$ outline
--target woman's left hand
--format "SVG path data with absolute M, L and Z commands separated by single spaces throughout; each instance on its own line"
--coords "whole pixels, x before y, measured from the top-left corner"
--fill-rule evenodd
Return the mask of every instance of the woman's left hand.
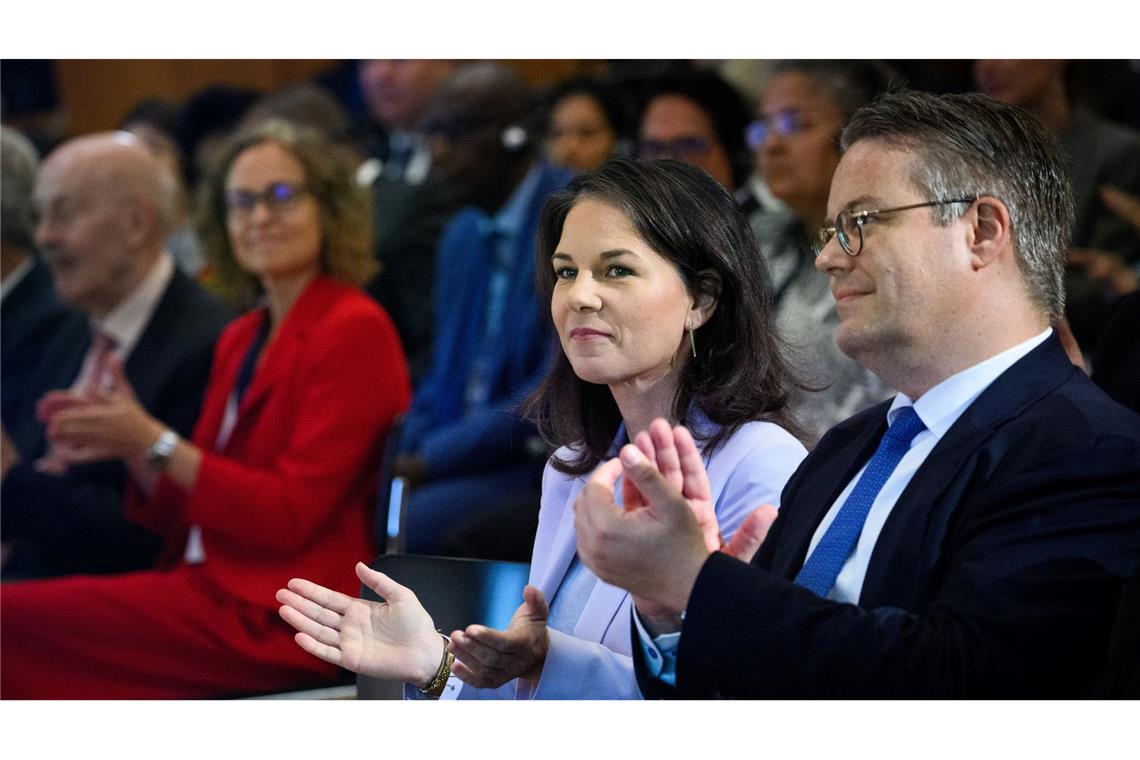
M 450 651 L 458 658 L 451 671 L 465 683 L 480 688 L 496 688 L 516 678 L 521 678 L 536 686 L 542 671 L 549 645 L 549 634 L 547 628 L 549 609 L 542 593 L 536 587 L 529 585 L 524 589 L 524 602 L 515 612 L 506 630 L 501 631 L 477 625 L 468 626 L 464 631 L 456 631 L 451 634 Z
M 118 359 L 113 357 L 107 362 L 113 383 L 108 391 L 83 399 L 54 412 L 48 421 L 47 436 L 69 464 L 109 459 L 131 460 L 142 456 L 146 450 L 160 435 L 165 428 L 163 424 L 149 415 L 138 401 Z

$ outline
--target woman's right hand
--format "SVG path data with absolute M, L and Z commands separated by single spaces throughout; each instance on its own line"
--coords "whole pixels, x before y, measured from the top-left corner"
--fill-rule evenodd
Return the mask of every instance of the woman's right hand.
M 306 651 L 324 660 L 360 674 L 379 678 L 399 679 L 419 687 L 426 686 L 434 677 L 443 658 L 445 641 L 437 631 L 431 618 L 412 591 L 362 563 L 357 563 L 356 572 L 361 581 L 387 602 L 374 602 L 350 597 L 302 579 L 293 579 L 276 594 L 282 618 L 298 631 L 294 640 Z

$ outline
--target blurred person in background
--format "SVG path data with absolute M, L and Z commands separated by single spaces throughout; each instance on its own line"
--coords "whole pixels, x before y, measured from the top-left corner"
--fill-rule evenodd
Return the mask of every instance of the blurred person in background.
M 357 69 L 359 86 L 369 117 L 362 130 L 361 147 L 367 157 L 357 172 L 359 182 L 372 188 L 375 232 L 374 255 L 381 269 L 365 288 L 392 316 L 406 353 L 413 384 L 418 384 L 430 360 L 434 329 L 433 294 L 437 246 L 444 226 L 463 203 L 434 162 L 421 122 L 427 106 L 440 83 L 458 66 L 455 60 L 360 60 Z
M 36 179 L 35 200 L 38 216 L 34 240 L 61 302 L 83 314 L 82 319 L 66 321 L 36 349 L 39 359 L 35 375 L 27 385 L 25 402 L 4 420 L 6 448 L 2 476 L 2 534 L 13 549 L 3 569 L 5 579 L 129 571 L 153 566 L 162 541 L 156 534 L 127 520 L 122 507 L 128 472 L 120 461 L 67 461 L 65 447 L 47 439 L 45 426 L 60 407 L 99 396 L 110 383 L 109 362 L 120 363 L 140 405 L 182 435 L 188 434 L 199 413 L 216 339 L 232 315 L 226 306 L 178 269 L 164 247 L 177 207 L 177 183 L 166 168 L 134 135 L 118 132 L 88 135 L 68 141 L 47 156 Z
M 547 158 L 551 163 L 580 172 L 594 170 L 609 158 L 628 151 L 629 118 L 626 105 L 614 87 L 592 78 L 575 78 L 555 86 L 546 98 L 548 102 L 544 146 Z
M 993 98 L 1025 109 L 1034 114 L 1057 136 L 1065 155 L 1073 187 L 1076 216 L 1065 279 L 1066 295 L 1066 316 L 1077 342 L 1089 361 L 1095 362 L 1095 350 L 1112 304 L 1123 293 L 1116 288 L 1120 278 L 1110 275 L 1126 268 L 1135 271 L 1140 265 L 1140 236 L 1113 210 L 1103 193 L 1117 191 L 1140 196 L 1140 133 L 1126 126 L 1105 120 L 1078 104 L 1072 84 L 1079 61 L 997 59 L 974 62 L 974 76 L 978 89 Z
M 748 109 L 742 97 L 730 84 L 714 72 L 707 70 L 687 70 L 669 74 L 650 80 L 646 85 L 639 122 L 637 156 L 644 159 L 671 158 L 689 163 L 703 169 L 732 193 L 745 186 L 751 169 L 751 160 L 744 142 L 744 130 L 749 120 Z
M 756 117 L 747 130 L 747 142 L 754 153 L 757 173 L 784 209 L 752 212 L 751 220 L 774 283 L 778 330 L 794 351 L 796 365 L 813 392 L 796 388 L 793 407 L 815 441 L 828 429 L 858 411 L 890 396 L 890 390 L 873 374 L 839 350 L 834 338 L 838 317 L 827 274 L 817 270 L 810 232 L 824 225 L 831 179 L 840 158 L 838 135 L 853 112 L 888 87 L 891 76 L 886 68 L 873 61 L 779 61 L 773 65 Z
M 201 279 L 205 273 L 207 263 L 192 223 L 192 205 L 189 191 L 185 183 L 185 160 L 177 138 L 179 110 L 175 104 L 158 98 L 146 98 L 132 107 L 120 121 L 119 128 L 136 136 L 167 168 L 171 175 L 177 179 L 178 193 L 173 222 L 173 230 L 166 240 L 164 246 L 173 256 L 178 266 L 192 278 Z
M 352 171 L 319 133 L 272 120 L 236 137 L 221 153 L 203 208 L 202 242 L 216 259 L 219 279 L 239 299 L 263 303 L 230 325 L 219 340 L 203 410 L 189 441 L 140 406 L 119 362 L 110 362 L 111 388 L 94 398 L 76 399 L 50 416 L 49 433 L 70 463 L 114 459 L 131 470 L 129 515 L 165 538 L 164 556 L 159 569 L 98 578 L 89 576 L 11 584 L 0 598 L 5 633 L 0 648 L 0 691 L 4 698 L 198 698 L 294 688 L 327 682 L 335 672 L 298 652 L 272 601 L 275 588 L 299 566 L 341 592 L 356 593 L 356 579 L 343 570 L 343 557 L 371 553 L 370 515 L 382 447 L 392 421 L 407 405 L 409 390 L 402 353 L 388 317 L 358 287 L 372 272 L 367 194 L 353 182 Z
M 515 547 L 516 558 L 525 558 L 532 540 L 541 472 L 547 454 L 533 426 L 521 419 L 517 405 L 538 385 L 555 347 L 534 287 L 533 247 L 540 211 L 548 195 L 568 182 L 570 174 L 540 160 L 538 140 L 524 125 L 531 111 L 527 84 L 515 70 L 499 64 L 479 63 L 458 68 L 437 90 L 422 120 L 437 168 L 466 205 L 446 226 L 439 243 L 434 294 L 435 332 L 430 366 L 416 390 L 413 405 L 405 420 L 394 474 L 408 479 L 411 489 L 407 510 L 407 550 L 411 553 L 449 553 L 447 536 L 469 522 L 482 520 L 509 500 L 519 499 L 531 506 L 527 523 L 498 526 L 499 544 Z

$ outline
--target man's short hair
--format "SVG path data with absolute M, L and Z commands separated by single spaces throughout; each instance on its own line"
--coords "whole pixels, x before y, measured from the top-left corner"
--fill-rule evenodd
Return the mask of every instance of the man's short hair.
M 20 133 L 8 127 L 0 127 L 2 138 L 0 146 L 0 214 L 0 233 L 5 241 L 15 246 L 29 249 L 33 247 L 35 227 L 35 214 L 33 193 L 38 163 L 37 153 L 32 143 Z
M 1075 215 L 1070 182 L 1059 144 L 1049 130 L 1030 113 L 979 94 L 936 95 L 911 91 L 889 92 L 856 112 L 840 138 L 843 151 L 860 140 L 876 140 L 915 152 L 911 180 L 930 200 L 987 195 L 1000 199 L 1009 209 L 1016 258 L 1031 297 L 1052 321 L 1062 317 L 1064 305 L 1063 270 Z M 943 226 L 967 211 L 965 203 L 930 207 L 935 222 Z

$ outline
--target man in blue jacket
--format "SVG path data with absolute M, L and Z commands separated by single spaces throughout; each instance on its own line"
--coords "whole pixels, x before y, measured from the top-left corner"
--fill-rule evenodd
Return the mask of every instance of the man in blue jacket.
M 394 474 L 408 478 L 412 486 L 407 515 L 407 551 L 414 553 L 440 553 L 445 539 L 511 501 L 530 500 L 535 516 L 545 454 L 531 425 L 523 422 L 516 408 L 542 377 L 555 346 L 548 325 L 548 304 L 540 304 L 534 286 L 534 243 L 539 215 L 547 196 L 569 180 L 569 175 L 538 160 L 536 144 L 524 125 L 529 109 L 527 85 L 515 71 L 500 65 L 482 63 L 461 67 L 439 86 L 424 116 L 423 130 L 429 137 L 434 161 L 451 185 L 462 190 L 468 203 L 445 227 L 437 253 L 435 288 L 435 335 L 430 368 L 415 392 L 412 408 L 406 418 Z M 516 542 L 528 547 L 532 536 L 523 536 Z

